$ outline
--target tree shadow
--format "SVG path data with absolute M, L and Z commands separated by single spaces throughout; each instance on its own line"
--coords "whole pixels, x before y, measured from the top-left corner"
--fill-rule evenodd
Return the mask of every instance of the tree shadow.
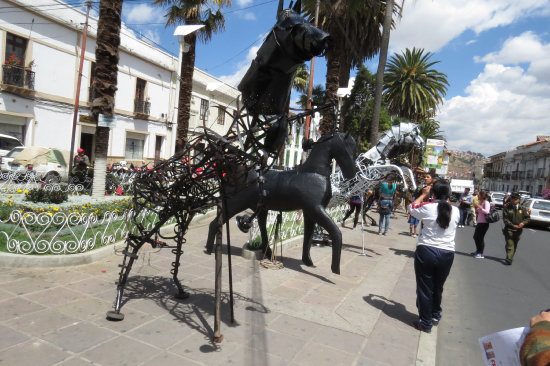
M 400 321 L 408 325 L 418 318 L 418 315 L 410 312 L 406 310 L 405 306 L 402 304 L 386 298 L 386 297 L 373 294 L 370 294 L 362 298 L 370 305 L 382 311 L 386 315 L 392 318 Z
M 389 250 L 393 251 L 395 255 L 401 256 L 405 256 L 409 258 L 413 258 L 415 253 L 415 251 L 403 249 L 389 248 Z

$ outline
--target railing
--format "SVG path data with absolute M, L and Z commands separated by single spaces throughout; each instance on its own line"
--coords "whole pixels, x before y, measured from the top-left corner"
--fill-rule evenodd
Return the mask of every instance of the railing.
M 145 100 L 135 99 L 134 104 L 134 113 L 139 114 L 149 115 L 150 113 L 150 102 Z
M 6 84 L 29 89 L 34 91 L 35 72 L 20 66 L 10 65 L 3 65 L 3 74 L 2 83 Z

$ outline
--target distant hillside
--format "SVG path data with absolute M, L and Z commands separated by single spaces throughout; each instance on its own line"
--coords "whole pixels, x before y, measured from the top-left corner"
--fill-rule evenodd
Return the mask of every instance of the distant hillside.
M 477 179 L 481 178 L 483 165 L 490 161 L 480 153 L 468 151 L 465 152 L 456 150 L 449 150 L 450 154 L 449 167 L 447 178 L 455 178 L 472 179 L 474 176 L 474 171 Z

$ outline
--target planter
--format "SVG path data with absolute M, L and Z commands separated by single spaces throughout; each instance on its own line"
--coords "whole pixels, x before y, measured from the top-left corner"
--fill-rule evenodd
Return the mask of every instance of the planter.
M 248 243 L 245 243 L 245 244 L 242 249 L 242 257 L 246 259 L 253 260 L 261 260 L 263 256 L 263 250 L 261 249 L 249 249 L 248 247 Z

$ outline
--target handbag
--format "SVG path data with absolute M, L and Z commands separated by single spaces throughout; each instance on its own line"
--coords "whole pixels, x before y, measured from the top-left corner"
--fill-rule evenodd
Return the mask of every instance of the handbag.
M 379 214 L 383 215 L 387 215 L 391 213 L 391 210 L 389 205 L 380 205 L 379 210 L 378 209 Z
M 488 223 L 494 223 L 499 221 L 500 220 L 500 216 L 496 208 L 492 207 L 491 208 L 489 213 L 485 215 L 485 218 Z

